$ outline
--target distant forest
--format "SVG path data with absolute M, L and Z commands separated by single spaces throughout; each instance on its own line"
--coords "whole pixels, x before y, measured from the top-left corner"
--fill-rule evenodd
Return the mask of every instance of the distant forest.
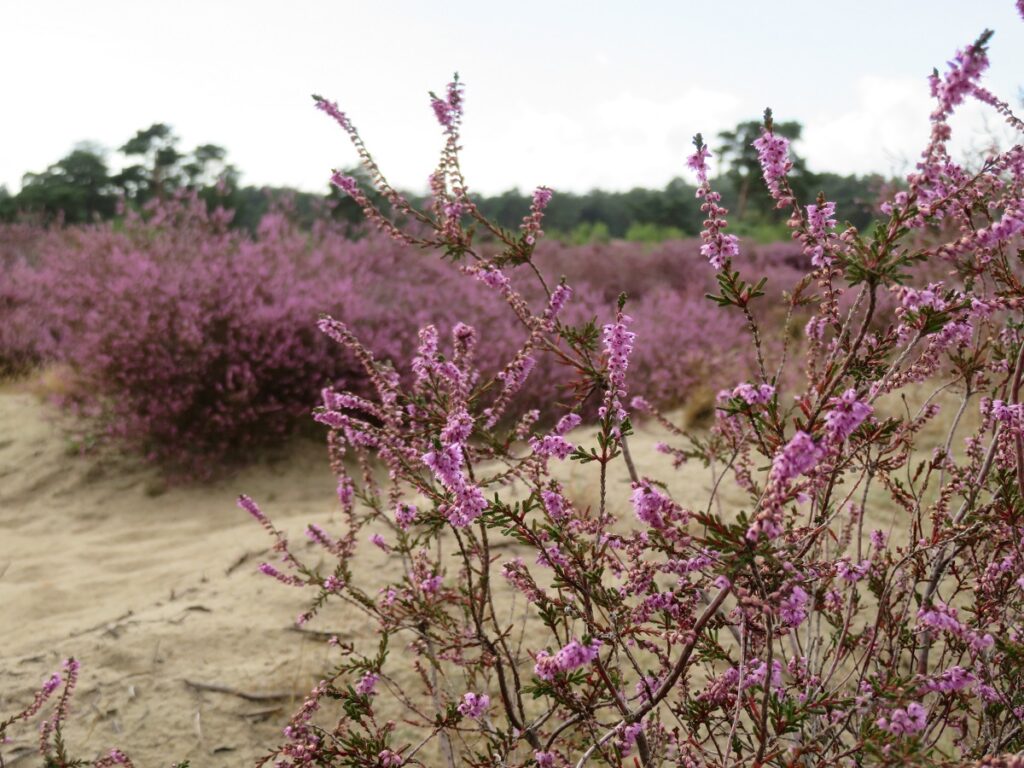
M 0 186 L 0 221 L 28 218 L 46 223 L 83 223 L 116 217 L 123 205 L 142 207 L 148 200 L 192 188 L 209 203 L 234 210 L 234 226 L 254 229 L 265 212 L 275 206 L 287 206 L 300 221 L 312 221 L 319 216 L 329 215 L 358 223 L 362 214 L 356 205 L 334 188 L 320 195 L 286 188 L 241 186 L 239 170 L 228 161 L 226 149 L 209 143 L 184 151 L 170 126 L 160 123 L 139 131 L 116 151 L 123 158 L 122 171 L 112 172 L 105 149 L 84 143 L 43 171 L 25 174 L 21 189 L 15 194 Z M 702 216 L 693 184 L 677 177 L 661 189 L 634 188 L 628 191 L 593 190 L 584 194 L 556 192 L 545 214 L 546 235 L 575 243 L 618 239 L 651 242 L 696 235 L 701 229 Z M 760 181 L 757 155 L 750 143 L 760 134 L 760 121 L 747 121 L 719 134 L 712 144 L 720 174 L 715 183 L 731 213 L 732 232 L 766 242 L 785 237 L 785 211 L 777 211 Z M 884 187 L 893 183 L 879 175 L 859 176 L 810 171 L 799 155 L 800 122 L 775 123 L 775 130 L 794 141 L 792 183 L 800 199 L 811 203 L 820 191 L 837 204 L 839 219 L 863 229 L 875 216 L 875 203 Z M 514 189 L 497 195 L 473 197 L 483 214 L 507 227 L 516 227 L 529 209 L 531 191 Z M 419 202 L 423 198 L 410 193 L 409 199 Z M 359 169 L 348 171 L 359 178 Z

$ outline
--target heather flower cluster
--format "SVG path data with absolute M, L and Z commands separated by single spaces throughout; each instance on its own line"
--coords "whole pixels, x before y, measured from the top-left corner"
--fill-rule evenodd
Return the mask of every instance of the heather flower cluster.
M 473 428 L 473 420 L 466 411 L 460 409 L 450 415 L 446 427 L 441 433 L 441 440 L 438 447 L 422 456 L 423 463 L 432 470 L 436 478 L 453 497 L 452 502 L 446 506 L 446 517 L 455 527 L 465 527 L 475 520 L 487 508 L 487 502 L 480 488 L 467 479 L 463 471 L 464 447 Z
M 772 131 L 770 112 L 766 117 L 766 124 L 761 136 L 752 143 L 757 151 L 758 157 L 766 187 L 779 206 L 783 207 L 792 203 L 793 199 L 785 182 L 787 175 L 792 168 L 792 163 L 789 159 L 789 140 L 783 136 L 777 134 Z
M 534 191 L 529 215 L 524 218 L 521 228 L 525 241 L 532 246 L 544 234 L 541 228 L 544 211 L 552 197 L 552 189 L 545 187 L 539 187 Z
M 600 418 L 610 418 L 616 425 L 626 421 L 627 415 L 623 401 L 626 395 L 626 373 L 628 369 L 636 334 L 627 329 L 634 319 L 620 310 L 614 322 L 604 326 L 602 334 L 607 363 L 607 388 L 603 404 L 599 410 Z
M 905 708 L 894 708 L 886 717 L 880 717 L 875 724 L 880 728 L 896 735 L 909 735 L 918 733 L 927 727 L 928 711 L 920 704 L 916 702 L 910 704 Z
M 553 655 L 543 651 L 537 652 L 534 670 L 537 676 L 543 680 L 550 681 L 555 679 L 557 674 L 569 672 L 592 663 L 599 657 L 600 641 L 594 639 L 588 644 L 584 644 L 574 639 Z
M 728 225 L 725 216 L 729 211 L 720 205 L 721 194 L 712 189 L 708 180 L 707 160 L 710 156 L 710 152 L 699 134 L 695 139 L 696 151 L 687 161 L 687 165 L 697 173 L 699 184 L 697 196 L 704 199 L 700 209 L 706 216 L 703 226 L 701 236 L 703 242 L 701 252 L 716 270 L 723 269 L 729 261 L 739 255 L 739 240 L 735 235 L 727 234 L 723 231 Z
M 833 232 L 836 226 L 836 206 L 834 202 L 830 202 L 822 200 L 817 204 L 806 205 L 807 231 L 804 239 L 806 246 L 806 251 L 810 256 L 812 265 L 820 269 L 829 268 L 834 262 L 835 238 Z

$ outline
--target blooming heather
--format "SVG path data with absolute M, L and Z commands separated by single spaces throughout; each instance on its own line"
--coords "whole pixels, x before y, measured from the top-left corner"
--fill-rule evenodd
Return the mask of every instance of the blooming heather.
M 331 183 L 340 189 L 348 195 L 356 199 L 360 197 L 360 192 L 357 180 L 353 177 L 345 175 L 337 171 L 331 178 Z
M 466 692 L 458 706 L 458 711 L 465 717 L 476 719 L 482 718 L 486 713 L 490 705 L 490 697 L 486 694 L 479 694 L 472 692 Z
M 550 490 L 544 490 L 541 495 L 543 504 L 546 511 L 553 521 L 558 521 L 562 520 L 566 513 L 566 501 L 560 493 Z
M 721 195 L 710 187 L 707 176 L 707 160 L 711 153 L 698 135 L 695 141 L 698 150 L 688 159 L 687 165 L 698 173 L 699 187 L 696 194 L 698 198 L 704 198 L 700 210 L 706 215 L 701 234 L 702 242 L 701 253 L 716 270 L 720 270 L 733 258 L 739 255 L 739 242 L 737 237 L 723 232 L 727 225 L 725 216 L 729 211 L 720 205 Z
M 732 391 L 731 396 L 736 398 L 740 398 L 749 405 L 759 405 L 768 403 L 775 394 L 775 390 L 774 386 L 767 384 L 763 384 L 756 386 L 746 383 L 742 383 Z
M 446 426 L 442 432 L 440 446 L 422 455 L 422 462 L 432 470 L 436 478 L 453 496 L 453 501 L 448 507 L 446 516 L 451 524 L 456 527 L 465 527 L 475 520 L 487 508 L 487 502 L 478 486 L 468 481 L 463 472 L 464 447 L 472 428 L 473 420 L 465 409 L 458 409 L 449 414 Z
M 598 658 L 601 642 L 596 639 L 592 640 L 589 645 L 585 645 L 574 639 L 552 656 L 544 651 L 538 652 L 535 658 L 536 663 L 534 669 L 537 676 L 544 680 L 552 681 L 557 674 L 571 671 L 591 663 Z
M 337 103 L 329 101 L 320 97 L 314 97 L 316 108 L 322 111 L 336 121 L 346 131 L 350 129 L 351 124 L 347 117 L 338 107 Z
M 938 103 L 932 117 L 936 120 L 942 120 L 949 116 L 973 89 L 984 71 L 988 68 L 989 63 L 984 47 L 973 45 L 957 51 L 953 59 L 948 64 L 948 70 L 943 77 L 934 72 L 930 78 L 931 91 Z
M 789 159 L 789 140 L 782 136 L 776 134 L 768 129 L 764 129 L 761 136 L 752 143 L 758 154 L 764 180 L 769 192 L 781 205 L 788 202 L 789 198 L 782 187 L 782 183 L 792 167 L 792 163 Z
M 772 463 L 771 478 L 774 483 L 779 484 L 786 483 L 811 469 L 821 457 L 821 450 L 810 435 L 803 431 L 797 431 L 781 451 L 776 454 Z
M 977 681 L 976 676 L 959 665 L 955 665 L 921 682 L 920 688 L 922 692 L 937 692 L 947 693 L 959 691 L 974 685 Z
M 620 424 L 628 417 L 623 402 L 626 395 L 626 374 L 636 334 L 628 330 L 629 325 L 633 322 L 633 318 L 620 311 L 616 317 L 616 321 L 603 327 L 603 339 L 606 358 L 607 388 L 603 404 L 599 412 L 602 418 L 610 418 L 614 424 Z
M 366 696 L 373 695 L 375 691 L 376 684 L 379 679 L 379 675 L 372 672 L 366 672 L 357 684 L 355 689 L 358 694 Z
M 836 442 L 842 442 L 846 440 L 873 412 L 873 408 L 859 399 L 855 390 L 851 388 L 845 391 L 841 396 L 830 399 L 828 405 L 832 408 L 826 415 L 826 428 L 832 440 Z
M 836 226 L 835 212 L 837 207 L 834 202 L 822 201 L 817 204 L 810 204 L 806 206 L 807 218 L 807 229 L 806 250 L 811 257 L 811 264 L 818 268 L 824 268 L 832 265 L 833 259 L 830 250 L 833 232 Z
M 419 349 L 389 365 L 340 321 L 324 320 L 324 327 L 360 362 L 370 394 L 326 395 L 317 416 L 330 430 L 331 466 L 347 491 L 340 532 L 311 538 L 338 562 L 303 564 L 260 512 L 279 557 L 316 591 L 305 619 L 342 602 L 361 605 L 376 632 L 331 648 L 342 656 L 335 677 L 315 688 L 268 759 L 282 765 L 382 764 L 392 743 L 407 764 L 427 745 L 446 762 L 594 764 L 619 761 L 635 750 L 637 764 L 721 765 L 793 761 L 823 768 L 866 754 L 886 762 L 957 763 L 984 754 L 1001 766 L 1024 713 L 1024 673 L 1013 654 L 1022 637 L 1023 530 L 1015 506 L 1024 487 L 1023 345 L 1016 321 L 1024 296 L 1007 249 L 966 240 L 1024 200 L 1024 152 L 996 150 L 969 173 L 948 159 L 949 125 L 938 115 L 918 175 L 875 228 L 834 233 L 834 212 L 823 193 L 806 209 L 785 182 L 789 152 L 768 127 L 757 146 L 777 202 L 789 204 L 797 267 L 781 296 L 765 288 L 781 273 L 720 250 L 724 214 L 707 186 L 707 153 L 699 138 L 693 164 L 705 198 L 705 252 L 719 260 L 713 316 L 664 297 L 691 290 L 685 278 L 676 286 L 644 256 L 626 271 L 606 267 L 600 248 L 574 262 L 549 262 L 518 233 L 493 225 L 464 195 L 456 133 L 450 131 L 432 187 L 437 198 L 405 233 L 428 251 L 463 262 L 456 269 L 514 319 L 518 339 L 490 369 L 480 364 L 493 341 L 454 325 L 451 351 L 441 349 L 438 321 L 419 335 Z M 641 307 L 658 306 L 650 338 L 678 333 L 686 306 L 701 336 L 722 347 L 727 327 L 752 351 L 733 367 L 703 369 L 708 426 L 689 433 L 641 395 L 635 407 L 658 421 L 674 462 L 706 469 L 707 496 L 686 511 L 674 504 L 648 455 L 630 453 L 624 424 L 625 374 L 634 382 L 647 331 L 608 312 L 614 292 L 591 291 L 571 270 L 613 273 Z M 515 383 L 527 361 L 567 369 L 570 387 L 536 375 L 550 399 L 592 427 L 573 432 L 573 482 L 551 471 L 577 419 L 551 425 Z M 367 590 L 350 547 L 386 526 L 402 567 L 396 575 L 376 574 Z M 870 426 L 875 398 L 909 393 L 921 408 L 893 408 Z M 339 700 L 342 714 L 328 732 L 311 725 L 319 700 Z M 463 204 L 474 226 L 446 233 L 445 200 Z M 413 497 L 420 507 L 415 532 L 402 532 L 396 506 Z M 355 691 L 369 669 L 388 682 L 374 698 Z M 939 397 L 960 400 L 952 424 L 936 423 Z M 577 302 L 550 291 L 552 270 L 573 284 Z M 405 711 L 401 737 L 383 705 Z M 326 588 L 323 572 L 345 582 L 340 595 Z M 955 107 L 957 75 L 941 95 Z M 524 556 L 505 559 L 498 548 L 511 544 Z M 626 492 L 637 520 L 621 519 Z M 597 308 L 596 317 L 573 315 L 580 305 Z M 960 418 L 980 400 L 981 419 Z M 892 530 L 895 547 L 870 529 Z M 519 674 L 532 655 L 533 675 Z M 983 54 L 985 34 L 970 55 Z M 987 100 L 1004 117 L 1009 107 Z
M 789 594 L 782 602 L 780 608 L 780 616 L 785 624 L 792 627 L 799 626 L 807 618 L 808 612 L 808 594 L 798 585 L 794 585 Z
M 636 516 L 640 520 L 655 529 L 662 529 L 675 520 L 678 508 L 671 500 L 647 482 L 634 484 L 631 499 Z
M 801 430 L 796 432 L 786 445 L 774 455 L 768 481 L 768 487 L 761 501 L 761 509 L 754 521 L 748 529 L 747 538 L 752 541 L 756 541 L 762 536 L 772 539 L 780 535 L 783 529 L 782 521 L 783 507 L 789 496 L 792 483 L 801 475 L 809 471 L 820 459 L 824 454 L 824 449 L 816 443 L 809 434 Z
M 921 704 L 914 702 L 903 708 L 895 708 L 889 712 L 887 717 L 880 717 L 875 724 L 881 729 L 897 735 L 912 735 L 924 730 L 927 725 L 928 712 Z
M 707 145 L 700 143 L 695 153 L 687 158 L 687 167 L 695 171 L 697 175 L 699 185 L 703 186 L 708 180 L 708 172 L 707 161 L 710 157 L 711 153 Z
M 534 245 L 539 238 L 544 234 L 541 228 L 544 211 L 551 199 L 553 194 L 550 188 L 541 186 L 534 191 L 529 215 L 524 218 L 520 228 L 523 233 L 524 240 L 530 245 Z
M 441 126 L 450 134 L 457 133 L 463 114 L 464 86 L 457 78 L 448 84 L 445 99 L 435 96 L 431 96 L 431 106 L 435 116 Z
M 402 530 L 407 530 L 415 521 L 418 514 L 418 510 L 416 506 L 405 502 L 401 502 L 396 506 L 395 515 L 395 521 Z

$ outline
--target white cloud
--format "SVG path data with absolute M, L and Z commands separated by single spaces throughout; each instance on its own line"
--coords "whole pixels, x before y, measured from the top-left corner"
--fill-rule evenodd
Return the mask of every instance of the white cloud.
M 857 79 L 853 107 L 838 114 L 818 114 L 806 121 L 802 151 L 812 169 L 859 174 L 874 172 L 904 174 L 913 167 L 930 135 L 929 116 L 935 105 L 924 79 L 901 76 L 864 76 Z M 950 146 L 952 155 L 969 162 L 977 157 L 980 150 L 993 142 L 1006 147 L 1011 137 L 990 107 L 971 100 L 961 106 L 951 120 L 953 138 Z
M 525 188 L 542 183 L 561 189 L 584 190 L 595 187 L 623 189 L 635 186 L 660 187 L 676 176 L 686 175 L 685 160 L 692 150 L 692 135 L 702 131 L 713 146 L 716 132 L 731 126 L 744 116 L 740 99 L 733 94 L 693 88 L 666 100 L 621 93 L 580 110 L 539 110 L 525 101 L 503 116 L 476 115 L 465 129 L 465 168 L 472 178 L 487 179 L 487 192 L 518 186 Z

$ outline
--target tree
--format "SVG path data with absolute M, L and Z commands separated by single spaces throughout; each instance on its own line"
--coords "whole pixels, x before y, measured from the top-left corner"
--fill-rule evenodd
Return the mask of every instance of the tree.
M 148 128 L 137 131 L 134 137 L 119 148 L 120 152 L 130 158 L 139 158 L 138 162 L 127 167 L 113 178 L 123 191 L 124 195 L 141 203 L 153 197 L 161 197 L 166 188 L 173 188 L 181 185 L 181 174 L 178 165 L 183 156 L 177 149 L 178 139 L 167 124 L 155 123 Z
M 13 201 L 18 210 L 43 213 L 48 219 L 62 213 L 68 223 L 82 223 L 113 216 L 116 208 L 115 191 L 102 150 L 92 145 L 83 144 L 41 173 L 27 173 L 23 178 L 22 189 Z

